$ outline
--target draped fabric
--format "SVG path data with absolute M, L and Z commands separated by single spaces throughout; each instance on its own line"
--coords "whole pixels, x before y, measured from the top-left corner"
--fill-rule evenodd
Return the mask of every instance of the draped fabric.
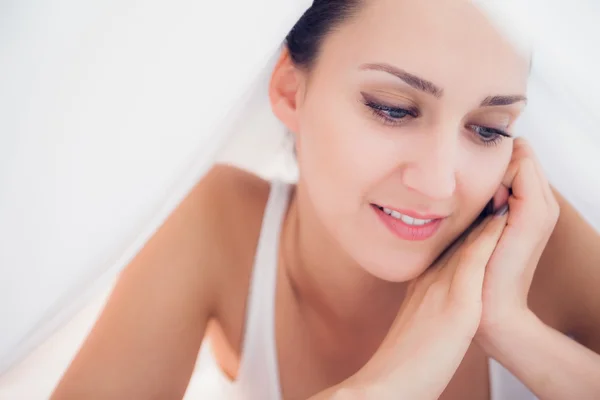
M 285 35 L 309 4 L 310 0 L 135 1 L 131 0 L 73 1 L 11 0 L 0 3 L 0 376 L 48 338 L 118 274 L 198 180 L 219 157 L 223 144 L 234 142 L 232 157 L 243 158 L 251 167 L 269 169 L 265 161 L 281 143 L 283 129 L 270 113 L 265 91 L 269 72 Z M 519 125 L 518 132 L 531 140 L 552 183 L 566 196 L 596 229 L 600 229 L 600 83 L 596 73 L 600 68 L 599 24 L 600 4 L 592 0 L 572 2 L 546 0 L 476 1 L 520 47 L 534 46 L 528 108 Z

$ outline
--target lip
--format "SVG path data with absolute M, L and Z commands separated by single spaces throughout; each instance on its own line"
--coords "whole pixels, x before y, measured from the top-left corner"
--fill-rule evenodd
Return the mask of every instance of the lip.
M 410 225 L 387 214 L 376 205 L 372 204 L 372 208 L 379 219 L 392 233 L 401 239 L 409 241 L 423 241 L 432 237 L 436 234 L 445 218 L 443 217 L 428 215 L 423 216 L 417 213 L 407 213 L 394 209 L 394 210 L 410 217 L 422 219 L 433 219 L 433 221 L 423 225 L 416 226 Z
M 428 214 L 422 214 L 415 211 L 407 210 L 403 209 L 399 209 L 385 205 L 372 204 L 379 207 L 380 207 L 389 209 L 400 213 L 401 214 L 414 218 L 425 220 L 434 219 L 432 220 L 439 219 L 443 219 L 447 217 L 442 215 Z

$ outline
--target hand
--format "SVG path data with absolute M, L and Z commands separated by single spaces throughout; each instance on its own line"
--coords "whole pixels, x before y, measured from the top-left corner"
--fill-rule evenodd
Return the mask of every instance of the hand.
M 489 261 L 483 285 L 483 310 L 481 323 L 476 338 L 479 344 L 483 347 L 499 333 L 500 328 L 509 322 L 513 323 L 530 314 L 527 304 L 527 298 L 535 270 L 545 247 L 556 224 L 559 214 L 559 207 L 541 167 L 528 143 L 522 139 L 515 139 L 514 144 L 513 155 L 500 189 L 494 199 L 508 198 L 507 204 L 510 210 L 507 225 Z M 510 196 L 507 187 L 512 189 Z
M 443 391 L 459 366 L 477 331 L 482 313 L 482 291 L 486 266 L 506 225 L 508 216 L 504 214 L 487 218 L 470 232 L 464 235 L 437 260 L 435 264 L 410 284 L 402 307 L 387 336 L 373 358 L 354 376 L 346 382 L 345 394 L 353 393 L 352 388 L 357 389 L 360 398 L 404 398 L 437 399 Z

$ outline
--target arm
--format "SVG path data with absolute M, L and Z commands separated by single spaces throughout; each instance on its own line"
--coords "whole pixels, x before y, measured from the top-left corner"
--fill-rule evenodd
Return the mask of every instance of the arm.
M 122 273 L 103 311 L 84 344 L 66 372 L 52 396 L 52 400 L 71 399 L 169 399 L 182 398 L 193 370 L 206 325 L 215 307 L 215 301 L 222 279 L 218 268 L 220 240 L 217 219 L 219 211 L 219 186 L 218 171 L 212 171 L 188 196 Z
M 338 385 L 314 396 L 309 400 L 424 399 L 438 399 L 455 373 L 471 344 L 480 322 L 482 307 L 482 288 L 487 263 L 506 225 L 507 219 L 506 213 L 501 213 L 489 217 L 467 234 L 465 238 L 461 238 L 426 271 L 410 283 L 402 305 L 385 339 L 369 362 L 354 375 Z
M 555 196 L 561 206 L 561 215 L 552 236 L 540 262 L 540 280 L 546 280 L 550 295 L 560 296 L 563 307 L 557 307 L 559 314 L 557 318 L 563 331 L 571 335 L 579 342 L 600 354 L 600 232 L 595 231 L 561 195 L 554 190 Z
M 557 224 L 540 260 L 532 286 L 529 305 L 541 317 L 561 331 L 569 334 L 575 341 L 543 322 L 531 312 L 527 312 L 500 327 L 494 336 L 484 343 L 487 352 L 505 366 L 541 399 L 591 399 L 600 398 L 600 356 L 596 352 L 600 351 L 600 237 L 564 199 L 555 191 L 555 196 L 561 207 L 561 213 Z
M 515 319 L 512 324 L 506 325 L 499 332 L 499 336 L 486 346 L 486 350 L 526 385 L 539 398 L 545 400 L 590 399 L 597 399 L 600 394 L 600 356 L 592 351 L 542 322 L 531 312 L 519 319 Z

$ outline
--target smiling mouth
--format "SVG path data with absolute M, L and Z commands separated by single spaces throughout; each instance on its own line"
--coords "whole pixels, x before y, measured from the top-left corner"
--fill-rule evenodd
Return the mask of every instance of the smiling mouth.
M 416 218 L 415 213 L 410 212 L 412 215 L 407 215 L 409 212 L 401 212 L 398 210 L 383 206 L 371 204 L 372 208 L 375 212 L 379 219 L 388 229 L 392 233 L 397 237 L 403 240 L 414 241 L 421 241 L 426 240 L 432 237 L 436 234 L 446 217 L 431 215 L 422 215 Z
M 421 226 L 429 224 L 442 218 L 419 218 L 412 216 L 407 215 L 395 210 L 374 204 L 372 205 L 389 216 L 395 219 L 403 222 L 408 225 L 413 226 Z

